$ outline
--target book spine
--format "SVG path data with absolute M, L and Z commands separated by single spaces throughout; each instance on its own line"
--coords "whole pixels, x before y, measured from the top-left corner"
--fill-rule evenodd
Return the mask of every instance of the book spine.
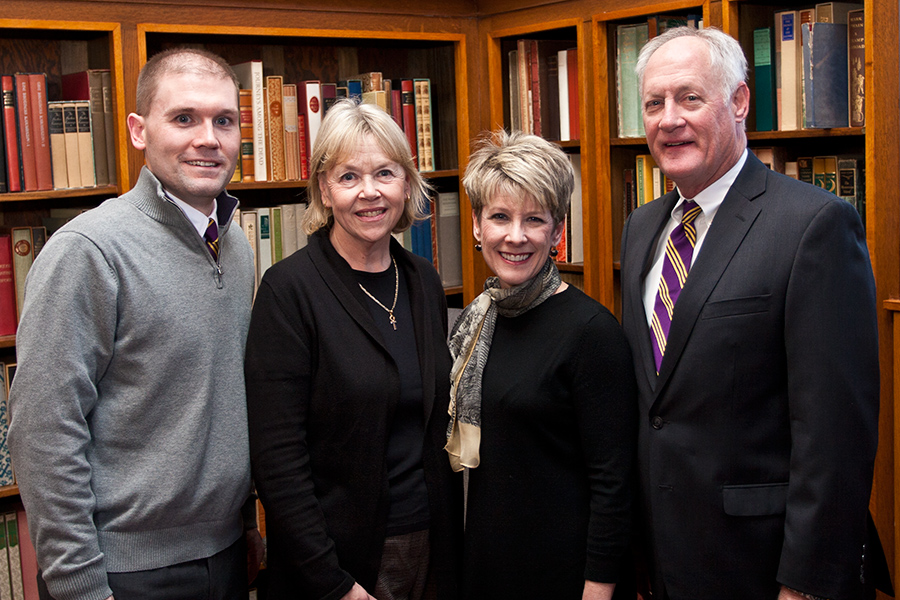
M 560 140 L 565 141 L 571 140 L 569 117 L 568 76 L 568 50 L 560 50 L 557 55 L 558 97 L 559 110 Z
M 50 138 L 53 185 L 55 189 L 65 189 L 69 187 L 68 180 L 66 155 L 65 136 L 63 120 L 63 102 L 49 102 L 48 107 L 49 130 Z
M 774 73 L 773 64 L 773 37 L 771 28 L 760 28 L 753 31 L 754 39 L 755 100 L 756 108 L 756 131 L 773 131 L 776 126 Z
M 570 139 L 575 140 L 580 140 L 580 107 L 579 82 L 580 76 L 578 68 L 578 53 L 577 48 L 567 49 L 567 57 L 568 63 L 567 67 L 569 112 Z
M 435 171 L 434 158 L 433 132 L 430 83 L 429 79 L 414 79 L 417 126 L 417 140 L 420 159 L 419 170 L 425 172 Z
M 46 75 L 42 73 L 33 73 L 28 75 L 29 85 L 29 95 L 31 107 L 37 186 L 39 190 L 53 190 L 53 181 L 51 159 L 51 152 L 49 135 L 46 88 Z
M 417 127 L 415 103 L 415 90 L 412 80 L 405 79 L 401 81 L 401 101 L 403 120 L 403 129 L 409 143 L 414 161 L 418 164 L 421 170 L 421 161 L 418 155 L 417 148 L 417 135 L 416 131 Z
M 864 10 L 851 10 L 848 14 L 848 56 L 849 68 L 848 80 L 849 127 L 865 127 L 865 41 Z
M 312 152 L 315 146 L 315 143 L 322 119 L 322 111 L 320 81 L 316 80 L 308 80 L 303 82 L 298 88 L 298 96 L 303 89 L 302 97 L 298 99 L 298 111 L 302 105 L 303 114 L 306 116 L 305 122 L 306 128 L 306 146 L 307 154 L 310 161 L 312 158 Z M 361 101 L 361 91 L 359 97 Z
M 251 182 L 255 181 L 255 164 L 253 146 L 253 121 L 252 98 L 252 90 L 242 88 L 239 92 L 240 126 L 241 132 L 241 167 L 242 181 L 247 182 Z
M 64 137 L 66 152 L 67 182 L 70 188 L 82 188 L 81 172 L 78 141 L 77 116 L 75 102 L 64 102 L 62 106 L 63 116 Z
M 29 94 L 29 79 L 27 74 L 15 74 L 14 79 L 16 94 L 16 104 L 19 145 L 19 154 L 22 165 L 23 179 L 23 190 L 28 191 L 34 191 L 38 190 L 37 183 L 36 161 L 34 150 L 34 130 L 32 123 L 31 105 Z
M 542 96 L 539 49 L 537 40 L 527 40 L 528 64 L 528 68 L 530 79 L 531 114 L 532 122 L 532 133 L 539 136 L 544 136 L 544 127 L 542 109 Z
M 309 160 L 307 136 L 306 115 L 304 114 L 298 114 L 298 143 L 300 160 L 301 180 L 309 180 Z
M 115 116 L 113 112 L 111 74 L 108 70 L 101 70 L 101 88 L 103 103 L 103 112 L 105 128 L 108 182 L 112 185 L 117 185 L 118 179 L 116 171 Z
M 527 46 L 529 41 L 522 39 L 517 41 L 517 49 L 518 97 L 521 131 L 532 134 L 533 130 L 532 116 L 529 99 L 530 93 L 530 83 L 531 79 L 529 69 L 529 62 Z
M 638 54 L 637 35 L 637 25 L 622 25 L 617 28 L 617 62 L 618 122 L 619 126 L 618 131 L 619 137 L 639 137 L 638 121 L 639 117 L 639 96 L 636 75 L 634 70 Z
M 22 190 L 21 171 L 21 164 L 18 151 L 18 139 L 16 119 L 14 83 L 12 76 L 1 76 L 0 81 L 0 91 L 2 91 L 2 115 L 4 126 L 4 138 L 3 142 L 6 158 L 7 188 L 9 192 L 17 192 Z
M 78 144 L 81 178 L 82 187 L 92 187 L 96 185 L 94 177 L 95 176 L 93 148 L 92 139 L 92 130 L 90 106 L 89 101 L 79 101 L 75 103 L 76 118 L 78 134 Z
M 0 336 L 6 336 L 15 335 L 17 328 L 17 317 L 16 290 L 13 269 L 13 263 L 11 235 L 0 235 Z
M 24 589 L 22 576 L 20 548 L 16 512 L 9 512 L 4 515 L 7 532 L 7 536 L 9 552 L 9 567 L 10 571 L 12 596 L 13 600 L 24 600 Z
M 435 205 L 435 217 L 438 241 L 438 269 L 444 287 L 462 286 L 461 231 L 459 201 L 459 192 L 445 192 L 439 193 Z
M 296 84 L 285 84 L 282 89 L 283 97 L 284 121 L 285 176 L 287 180 L 300 180 L 299 153 L 299 138 L 297 92 Z
M 284 181 L 286 177 L 285 164 L 284 133 L 283 92 L 283 78 L 279 76 L 268 76 L 266 80 L 267 88 L 267 110 L 268 120 L 267 125 L 270 160 L 273 181 Z
M 24 591 L 24 598 L 27 600 L 38 600 L 39 596 L 37 585 L 38 569 L 35 549 L 32 543 L 29 535 L 27 517 L 25 510 L 20 507 L 17 512 L 19 547 L 20 548 L 21 566 Z
M 779 87 L 781 91 L 780 102 L 781 109 L 779 122 L 778 126 L 779 130 L 800 130 L 801 103 L 802 61 L 802 51 L 800 47 L 800 34 L 797 11 L 784 11 L 776 14 L 776 22 L 781 49 L 780 60 L 780 70 L 781 78 Z
M 108 185 L 110 181 L 107 151 L 106 117 L 104 109 L 102 74 L 96 70 L 90 70 L 85 73 L 88 97 L 68 98 L 74 100 L 88 100 L 90 104 L 92 136 L 92 144 L 94 159 L 95 185 Z
M 33 255 L 32 236 L 30 227 L 14 227 L 11 231 L 12 257 L 16 296 L 17 318 L 20 318 L 24 304 L 25 282 L 27 274 L 31 267 L 33 260 Z

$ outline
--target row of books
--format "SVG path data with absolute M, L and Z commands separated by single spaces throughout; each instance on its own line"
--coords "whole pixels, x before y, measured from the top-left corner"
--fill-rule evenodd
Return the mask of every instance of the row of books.
M 795 160 L 786 160 L 784 147 L 751 147 L 758 158 L 771 169 L 807 183 L 821 187 L 848 201 L 857 209 L 864 224 L 865 222 L 865 160 L 858 155 L 831 155 L 799 157 Z
M 287 204 L 274 207 L 264 207 L 252 209 L 239 209 L 232 219 L 242 228 L 254 252 L 257 285 L 268 268 L 280 260 L 289 256 L 307 244 L 307 237 L 302 228 L 302 222 L 307 206 L 305 203 Z
M 408 250 L 431 261 L 437 270 L 445 288 L 462 286 L 461 233 L 459 198 L 459 192 L 440 192 L 430 201 L 430 214 L 426 220 L 417 222 L 409 229 L 401 234 L 394 234 L 396 239 Z
M 381 72 L 363 73 L 335 83 L 307 80 L 295 84 L 285 83 L 282 75 L 264 75 L 262 60 L 255 60 L 233 65 L 241 86 L 241 160 L 233 181 L 281 181 L 304 180 L 309 179 L 309 161 L 324 114 L 339 98 L 348 97 L 377 105 L 391 115 L 405 133 L 420 171 L 435 171 L 430 79 L 425 78 L 392 80 L 384 78 Z
M 828 1 L 807 9 L 779 11 L 774 14 L 774 26 L 754 30 L 753 60 L 755 79 L 755 106 L 758 131 L 793 130 L 809 128 L 860 127 L 865 126 L 865 33 L 863 4 Z
M 578 53 L 571 40 L 550 40 L 518 39 L 516 49 L 508 52 L 510 115 L 510 124 L 512 129 L 541 136 L 548 140 L 563 141 L 580 139 L 580 122 Z
M 583 226 L 583 210 L 581 164 L 581 154 L 568 154 L 575 175 L 573 193 L 570 201 L 561 242 L 556 246 L 558 253 L 555 260 L 559 263 L 584 263 Z
M 39 600 L 37 585 L 38 568 L 35 550 L 29 537 L 27 517 L 23 507 L 19 506 L 0 513 L 0 600 Z M 15 373 L 16 363 L 0 363 L 0 486 L 9 486 L 15 484 L 14 471 L 11 462 L 7 438 L 9 423 L 8 401 L 10 384 Z
M 62 100 L 49 100 L 47 96 L 47 76 L 43 73 L 21 73 L 0 76 L 2 95 L 2 118 L 0 122 L 0 138 L 3 142 L 0 158 L 0 193 L 89 187 L 116 184 L 114 130 L 109 69 L 100 69 L 67 74 L 62 77 Z
M 698 15 L 677 16 L 669 15 L 650 15 L 643 22 L 617 25 L 616 30 L 616 70 L 617 110 L 617 129 L 619 138 L 641 137 L 645 135 L 642 117 L 640 94 L 635 68 L 640 51 L 648 40 L 671 28 L 687 25 L 702 28 L 702 17 Z
M 856 208 L 865 225 L 865 164 L 862 158 L 852 155 L 799 157 L 795 160 L 786 160 L 785 148 L 781 147 L 754 147 L 750 149 L 770 169 L 829 191 L 849 202 Z M 624 194 L 623 205 L 625 217 L 638 207 L 675 189 L 675 184 L 662 173 L 650 154 L 640 154 L 636 156 L 635 169 L 625 169 L 623 173 Z
M 25 279 L 34 259 L 46 243 L 47 231 L 44 226 L 36 227 L 13 227 L 0 234 L 0 336 L 15 335 L 24 300 Z M 1 477 L 0 485 L 4 485 Z

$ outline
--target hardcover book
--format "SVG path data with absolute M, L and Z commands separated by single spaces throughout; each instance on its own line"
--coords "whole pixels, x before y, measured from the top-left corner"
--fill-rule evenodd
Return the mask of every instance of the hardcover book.
M 262 61 L 255 60 L 234 65 L 232 67 L 239 80 L 241 88 L 251 91 L 252 120 L 253 126 L 254 177 L 256 181 L 267 181 L 267 160 L 265 128 L 266 113 L 263 92 L 265 87 Z
M 28 74 L 19 73 L 13 76 L 15 88 L 15 102 L 19 139 L 19 154 L 22 166 L 23 191 L 38 191 L 36 160 L 34 146 L 34 133 L 32 107 L 30 96 L 30 87 Z
M 832 128 L 849 126 L 848 89 L 848 48 L 847 44 L 848 26 L 843 24 L 817 22 L 801 26 L 804 84 L 804 128 Z
M 78 148 L 80 165 L 81 181 L 83 187 L 92 187 L 96 185 L 92 139 L 92 128 L 90 106 L 89 101 L 78 101 L 74 103 L 76 116 Z
M 92 69 L 62 76 L 62 91 L 63 99 L 72 101 L 81 100 L 89 101 L 90 105 L 92 128 L 92 143 L 95 162 L 96 185 L 106 185 L 110 183 L 109 167 L 107 143 L 108 136 L 106 132 L 106 115 L 103 85 L 103 73 L 109 74 L 109 69 Z M 110 150 L 114 150 L 114 146 L 110 146 Z
M 772 131 L 776 129 L 777 114 L 776 105 L 775 69 L 773 63 L 774 47 L 772 27 L 755 29 L 753 33 L 754 45 L 754 56 L 756 124 L 756 131 Z
M 67 182 L 70 188 L 78 188 L 83 187 L 81 176 L 81 166 L 79 154 L 79 144 L 78 129 L 76 107 L 74 102 L 63 102 L 62 107 L 64 139 L 66 154 Z
M 53 185 L 55 189 L 64 189 L 69 188 L 67 168 L 65 134 L 63 120 L 63 101 L 50 101 L 48 106 L 49 129 L 51 150 Z
M 864 9 L 850 11 L 847 16 L 848 22 L 848 53 L 849 71 L 848 75 L 849 97 L 848 101 L 849 107 L 849 127 L 865 127 L 865 40 Z
M 11 236 L 8 234 L 0 234 L 0 336 L 6 336 L 15 335 L 17 329 L 18 315 L 16 295 L 16 288 L 14 275 Z
M 38 190 L 53 190 L 52 165 L 47 106 L 46 74 L 42 73 L 32 73 L 28 75 L 29 85 L 29 95 L 31 106 L 35 161 Z
M 239 96 L 240 121 L 241 137 L 241 169 L 242 181 L 247 182 L 255 181 L 255 169 L 253 131 L 252 90 L 246 89 L 239 89 Z
M 783 11 L 775 14 L 776 32 L 776 55 L 778 130 L 800 130 L 801 105 L 802 55 L 800 44 L 800 34 L 798 20 L 799 16 L 797 11 Z
M 279 76 L 270 76 L 266 78 L 267 90 L 267 111 L 268 121 L 267 126 L 268 136 L 269 156 L 273 181 L 282 181 L 286 180 L 284 123 L 283 104 L 283 78 Z
M 443 192 L 438 194 L 435 203 L 435 216 L 437 240 L 439 273 L 444 287 L 462 286 L 461 232 L 459 197 L 459 192 Z
M 6 178 L 8 192 L 17 192 L 22 190 L 22 172 L 19 154 L 19 148 L 16 111 L 15 106 L 15 88 L 12 76 L 1 76 L 0 81 L 0 91 L 2 91 L 2 117 L 4 125 L 3 130 L 4 135 L 3 146 L 6 157 Z

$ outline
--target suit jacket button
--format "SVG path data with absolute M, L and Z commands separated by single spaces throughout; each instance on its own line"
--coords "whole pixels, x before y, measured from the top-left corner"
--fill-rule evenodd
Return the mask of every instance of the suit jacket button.
M 651 425 L 654 429 L 658 430 L 662 428 L 664 423 L 662 417 L 658 416 L 654 416 L 651 420 Z

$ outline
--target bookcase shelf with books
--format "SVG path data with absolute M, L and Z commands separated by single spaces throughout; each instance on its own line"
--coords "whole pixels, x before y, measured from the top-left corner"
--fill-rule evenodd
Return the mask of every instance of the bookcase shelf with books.
M 272 143 L 273 120 L 267 116 L 269 136 L 265 141 L 266 158 L 255 157 L 255 174 L 230 185 L 229 189 L 240 197 L 244 211 L 263 210 L 304 201 L 308 175 L 309 141 L 304 149 L 303 139 L 313 140 L 322 114 L 315 114 L 315 95 L 325 111 L 330 105 L 326 88 L 348 88 L 352 96 L 353 80 L 360 80 L 363 101 L 386 102 L 382 107 L 391 112 L 391 89 L 397 90 L 393 99 L 399 102 L 401 86 L 424 81 L 429 85 L 424 102 L 424 130 L 431 140 L 422 141 L 423 125 L 409 127 L 398 110 L 398 121 L 406 130 L 423 175 L 439 192 L 459 191 L 460 148 L 467 149 L 467 138 L 461 140 L 457 106 L 465 104 L 465 98 L 459 95 L 466 89 L 457 82 L 466 80 L 464 35 L 447 33 L 323 30 L 315 29 L 138 24 L 138 48 L 141 65 L 153 54 L 168 48 L 189 45 L 208 49 L 222 56 L 233 65 L 254 63 L 264 82 L 276 78 L 281 87 L 293 84 L 310 91 L 310 102 L 303 101 L 303 91 L 298 92 L 299 141 L 284 136 L 284 145 L 276 150 Z M 432 256 L 439 247 L 432 243 L 432 237 L 442 238 L 435 226 L 422 235 L 402 238 L 415 252 Z M 461 277 L 444 280 L 448 295 L 459 294 L 463 287 Z M 448 263 L 454 261 L 457 274 L 462 270 L 462 255 L 458 250 L 452 260 L 435 261 L 441 274 Z M 418 93 L 409 114 L 413 117 L 423 114 Z M 458 216 L 452 229 L 457 249 L 462 232 Z M 374 75 L 384 83 L 368 88 L 364 82 Z M 287 165 L 280 174 L 276 170 L 281 159 Z M 291 175 L 290 160 L 301 165 Z M 257 235 L 264 235 L 264 227 L 258 226 Z M 261 165 L 266 165 L 265 175 L 260 177 Z
M 583 47 L 583 20 L 572 18 L 489 31 L 487 48 L 490 116 L 491 130 L 502 128 L 536 134 L 556 143 L 569 155 L 576 170 L 576 188 L 563 242 L 559 248 L 558 266 L 566 281 L 589 291 L 597 284 L 583 266 L 591 261 L 592 233 L 584 224 L 590 222 L 591 209 L 581 199 L 587 197 L 590 178 L 581 178 L 585 161 L 581 153 L 583 137 L 582 116 L 584 112 L 583 90 L 586 80 Z M 481 273 L 480 281 L 490 275 L 482 262 L 477 260 L 476 271 Z
M 596 201 L 605 231 L 599 251 L 598 277 L 602 282 L 602 302 L 620 315 L 620 296 L 618 275 L 621 233 L 627 213 L 637 202 L 639 173 L 637 158 L 649 156 L 649 152 L 641 123 L 639 94 L 633 68 L 640 48 L 647 39 L 669 27 L 687 23 L 710 23 L 710 3 L 689 0 L 640 5 L 625 9 L 614 9 L 591 16 L 594 65 L 594 95 L 603 101 L 597 102 L 592 123 L 597 141 L 596 156 L 599 182 Z

